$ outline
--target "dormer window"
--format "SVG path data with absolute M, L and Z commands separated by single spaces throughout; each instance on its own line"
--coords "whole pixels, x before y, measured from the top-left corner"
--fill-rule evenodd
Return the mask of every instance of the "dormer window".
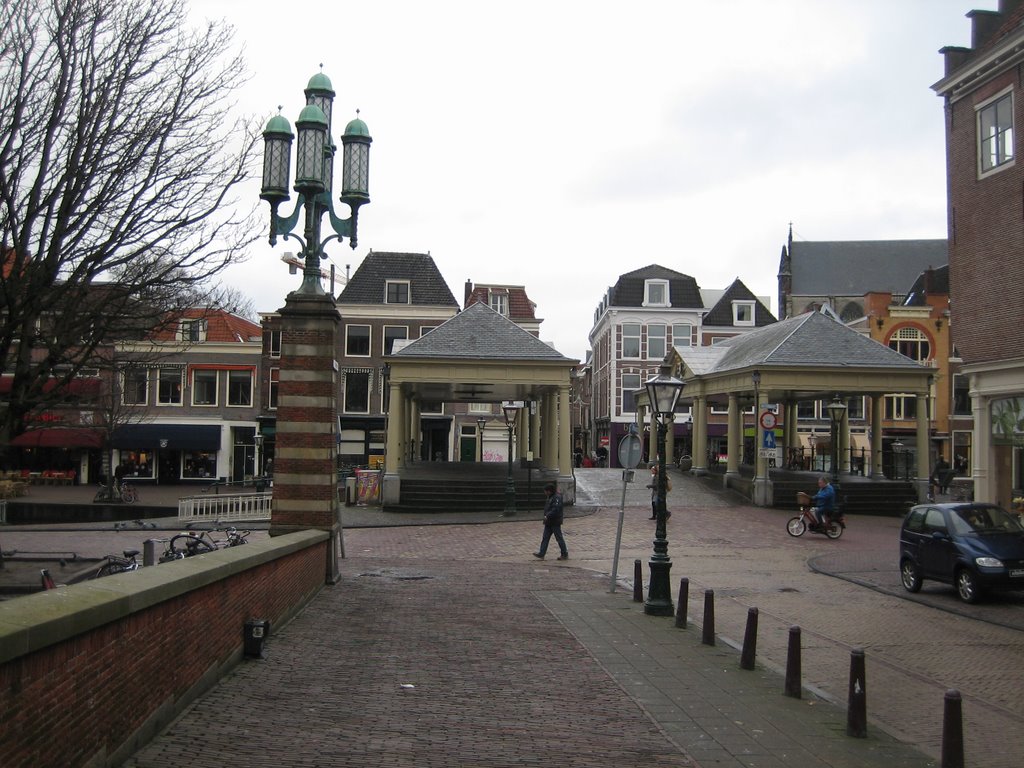
M 753 301 L 732 301 L 733 315 L 733 324 L 737 326 L 753 326 L 755 323 L 755 305 Z
M 195 343 L 205 341 L 207 336 L 207 321 L 204 319 L 190 319 L 181 321 L 179 326 L 178 339 L 182 341 Z
M 508 291 L 489 291 L 488 297 L 488 301 L 490 308 L 502 315 L 507 317 L 509 313 Z
M 656 306 L 665 307 L 669 306 L 669 284 L 668 280 L 658 279 L 649 279 L 645 281 L 645 289 L 643 306 Z
M 386 290 L 385 303 L 390 304 L 410 304 L 410 285 L 408 281 L 402 281 L 388 280 L 386 283 Z

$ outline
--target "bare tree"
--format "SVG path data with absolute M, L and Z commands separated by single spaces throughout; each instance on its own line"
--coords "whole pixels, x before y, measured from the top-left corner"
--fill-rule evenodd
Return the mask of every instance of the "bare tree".
M 247 76 L 230 28 L 214 22 L 199 30 L 188 27 L 182 0 L 149 0 L 132 4 L 115 0 L 22 0 L 0 3 L 0 370 L 14 377 L 6 409 L 0 410 L 0 445 L 22 429 L 27 413 L 47 406 L 103 345 L 118 339 L 142 337 L 184 307 L 211 304 L 214 279 L 225 267 L 243 257 L 243 248 L 254 239 L 253 205 L 237 214 L 234 195 L 252 170 L 259 125 L 252 119 L 233 119 L 231 97 Z

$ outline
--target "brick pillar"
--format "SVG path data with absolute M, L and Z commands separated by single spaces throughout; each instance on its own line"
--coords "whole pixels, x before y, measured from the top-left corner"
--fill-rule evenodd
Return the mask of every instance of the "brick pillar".
M 335 583 L 339 576 L 338 559 L 343 556 L 337 489 L 336 466 L 337 395 L 336 342 L 340 318 L 333 300 L 329 295 L 306 295 L 291 293 L 280 313 L 282 320 L 282 349 L 276 429 L 276 451 L 274 467 L 274 487 L 270 535 L 279 535 L 297 530 L 314 528 L 329 531 L 333 537 L 326 565 L 326 582 Z

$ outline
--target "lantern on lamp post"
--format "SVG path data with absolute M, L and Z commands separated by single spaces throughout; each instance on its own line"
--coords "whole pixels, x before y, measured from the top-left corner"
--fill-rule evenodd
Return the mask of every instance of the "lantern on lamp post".
M 487 421 L 484 417 L 477 417 L 478 432 L 479 454 L 479 460 L 482 464 L 483 458 L 483 439 L 484 431 Z
M 837 395 L 827 407 L 829 415 L 831 427 L 832 459 L 831 478 L 833 487 L 837 486 L 839 474 L 838 466 L 839 460 L 839 448 L 838 444 L 839 430 L 847 411 L 847 407 Z
M 271 204 L 269 243 L 274 246 L 278 236 L 296 239 L 300 244 L 304 262 L 302 283 L 296 292 L 303 295 L 322 295 L 320 260 L 324 257 L 323 248 L 331 239 L 348 237 L 352 248 L 357 247 L 357 228 L 359 207 L 370 201 L 368 191 L 369 148 L 372 141 L 365 123 L 357 117 L 348 124 L 341 138 L 343 146 L 342 188 L 339 200 L 350 207 L 350 218 L 342 220 L 335 215 L 332 201 L 333 169 L 336 147 L 331 139 L 331 112 L 334 93 L 329 79 L 322 72 L 313 76 L 304 92 L 307 102 L 296 122 L 297 132 L 295 191 L 299 194 L 293 212 L 286 216 L 277 215 L 279 206 L 289 199 L 291 145 L 294 137 L 287 119 L 279 114 L 269 120 L 263 133 L 265 145 L 262 188 L 260 197 Z M 333 234 L 321 241 L 321 220 L 324 214 L 328 215 Z M 303 232 L 301 236 L 292 233 L 304 212 Z
M 666 616 L 673 615 L 674 608 L 671 596 L 670 575 L 671 562 L 668 552 L 666 496 L 667 483 L 665 454 L 667 425 L 673 421 L 676 406 L 684 386 L 684 382 L 669 375 L 659 374 L 645 383 L 650 407 L 657 416 L 657 443 L 659 472 L 657 482 L 656 529 L 652 555 L 649 564 L 650 569 L 649 592 L 644 608 L 645 614 Z

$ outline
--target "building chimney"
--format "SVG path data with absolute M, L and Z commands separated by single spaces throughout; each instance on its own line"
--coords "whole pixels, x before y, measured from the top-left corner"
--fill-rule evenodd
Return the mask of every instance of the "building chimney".
M 465 284 L 464 299 L 463 309 L 468 308 L 470 298 L 473 292 L 473 285 L 471 280 L 467 279 Z
M 984 46 L 991 38 L 1001 25 L 1004 17 L 999 11 L 973 10 L 966 14 L 972 21 L 971 47 L 976 50 Z
M 944 76 L 948 77 L 966 63 L 973 51 L 969 48 L 954 46 L 947 46 L 940 49 L 938 52 L 944 56 Z

